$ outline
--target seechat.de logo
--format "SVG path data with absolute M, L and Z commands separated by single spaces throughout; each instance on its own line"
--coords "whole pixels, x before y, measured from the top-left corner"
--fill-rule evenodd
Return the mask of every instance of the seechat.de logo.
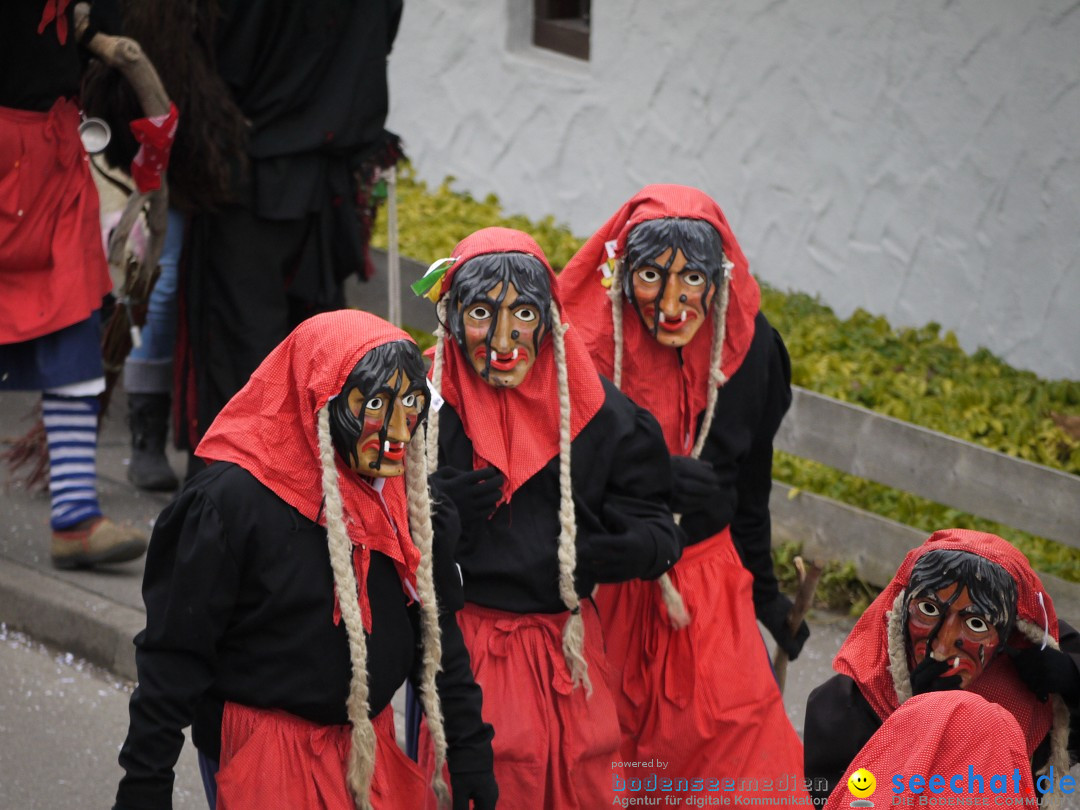
M 848 790 L 855 799 L 849 806 L 856 808 L 871 808 L 875 804 L 868 799 L 876 790 L 876 780 L 873 773 L 863 767 L 851 774 L 848 781 Z

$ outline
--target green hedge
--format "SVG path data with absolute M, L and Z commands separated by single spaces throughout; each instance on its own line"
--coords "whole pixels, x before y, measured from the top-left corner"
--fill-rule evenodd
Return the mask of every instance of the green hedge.
M 784 293 L 763 285 L 762 309 L 784 337 L 792 358 L 794 384 L 1008 454 L 1080 475 L 1080 435 L 1071 436 L 1051 418 L 1056 414 L 1080 414 L 1080 381 L 1049 381 L 1010 367 L 983 348 L 969 355 L 960 349 L 953 334 L 932 323 L 917 329 L 895 329 L 883 318 L 860 311 L 843 320 L 814 298 L 800 293 Z M 521 216 L 506 216 L 493 194 L 480 201 L 452 188 L 452 177 L 433 190 L 416 180 L 407 165 L 398 178 L 400 253 L 424 262 L 449 255 L 457 241 L 478 228 L 498 224 L 527 231 L 535 237 L 557 269 L 562 268 L 583 241 L 549 216 L 536 224 Z M 1080 552 L 784 453 L 777 453 L 773 476 L 799 489 L 819 493 L 930 532 L 943 527 L 970 527 L 996 533 L 1022 548 L 1037 568 L 1080 583 Z M 870 592 L 860 585 L 851 585 L 850 567 L 832 566 L 826 581 L 825 594 L 860 610 Z M 385 215 L 382 211 L 376 233 L 385 243 Z M 788 547 L 779 553 L 786 559 L 794 550 Z

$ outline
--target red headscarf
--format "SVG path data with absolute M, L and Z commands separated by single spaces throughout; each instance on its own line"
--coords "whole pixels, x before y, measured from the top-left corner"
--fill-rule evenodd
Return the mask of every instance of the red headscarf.
M 559 401 L 553 338 L 550 334 L 544 337 L 534 363 L 522 383 L 513 388 L 495 388 L 481 378 L 452 337 L 445 337 L 444 362 L 440 392 L 461 419 L 466 434 L 473 444 L 475 470 L 492 465 L 504 475 L 503 500 L 508 501 L 516 490 L 559 453 Z M 554 273 L 541 248 L 529 235 L 512 229 L 492 227 L 478 231 L 461 241 L 453 250 L 454 263 L 447 272 L 443 287 L 444 295 L 451 288 L 455 273 L 471 259 L 485 254 L 515 252 L 527 254 L 539 260 L 548 272 L 554 300 L 564 321 Z M 564 337 L 571 406 L 571 440 L 575 437 L 601 408 L 605 397 L 602 385 L 580 337 L 574 328 L 569 328 Z
M 195 451 L 203 459 L 235 462 L 306 517 L 325 526 L 321 465 L 318 441 L 318 412 L 334 397 L 340 394 L 347 378 L 361 358 L 376 347 L 397 340 L 412 340 L 405 332 L 370 314 L 354 310 L 341 310 L 312 317 L 299 325 L 256 369 L 246 385 L 224 406 Z M 385 479 L 381 495 L 335 453 L 348 536 L 351 540 L 365 630 L 371 631 L 371 615 L 365 589 L 372 549 L 392 558 L 403 582 L 415 586 L 415 574 L 421 555 L 410 537 L 405 487 L 402 476 Z
M 915 562 L 929 551 L 941 549 L 965 551 L 999 564 L 1017 584 L 1017 617 L 1047 631 L 1056 641 L 1059 637 L 1057 618 L 1052 602 L 1025 556 L 1008 542 L 994 535 L 965 529 L 948 529 L 935 532 L 925 543 L 909 552 L 893 580 L 864 613 L 838 652 L 832 664 L 835 670 L 852 678 L 874 710 L 883 720 L 896 711 L 899 702 L 889 663 L 888 616 L 899 593 L 907 588 Z M 1029 758 L 1049 731 L 1052 723 L 1052 705 L 1041 703 L 1020 679 L 1008 657 L 999 654 L 971 684 L 968 690 L 1004 707 L 1013 714 L 1026 734 Z M 1028 647 L 1032 644 L 1017 630 L 1007 642 L 1014 648 Z
M 720 233 L 725 257 L 733 263 L 724 339 L 722 370 L 726 378 L 735 373 L 745 357 L 754 336 L 754 320 L 760 305 L 760 289 L 748 270 L 748 262 L 735 239 L 720 207 L 707 195 L 694 188 L 675 185 L 647 185 L 616 212 L 573 257 L 559 276 L 559 290 L 571 321 L 578 328 L 599 372 L 609 378 L 613 376 L 614 348 L 611 306 L 607 288 L 601 284 L 609 255 L 605 243 L 614 242 L 614 258 L 624 258 L 628 233 L 638 224 L 659 218 L 684 218 L 708 221 Z M 707 403 L 714 312 L 709 313 L 694 339 L 682 349 L 682 365 L 677 350 L 661 345 L 645 328 L 631 303 L 623 298 L 623 364 L 621 388 L 634 402 L 650 411 L 658 419 L 671 453 L 687 455 L 693 445 L 695 426 Z

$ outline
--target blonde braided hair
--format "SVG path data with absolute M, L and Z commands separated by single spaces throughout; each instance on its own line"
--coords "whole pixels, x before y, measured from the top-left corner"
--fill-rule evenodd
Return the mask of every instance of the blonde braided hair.
M 346 532 L 334 450 L 330 431 L 329 406 L 324 406 L 318 413 L 318 438 L 330 562 L 348 642 L 351 667 L 350 689 L 346 704 L 348 718 L 352 726 L 350 751 L 346 769 L 348 784 L 358 810 L 371 810 L 370 787 L 375 765 L 376 732 L 369 718 L 366 639 L 358 599 L 358 585 L 352 562 L 352 543 Z
M 416 577 L 420 601 L 422 646 L 423 650 L 420 690 L 421 699 L 435 753 L 435 764 L 432 786 L 440 807 L 449 806 L 450 795 L 442 776 L 443 766 L 446 760 L 447 744 L 443 715 L 436 685 L 436 675 L 441 669 L 441 635 L 433 576 L 433 530 L 431 522 L 431 502 L 427 479 L 426 451 L 421 441 L 410 441 L 407 447 L 405 474 L 410 533 L 421 555 Z
M 444 325 L 447 319 L 448 304 L 445 296 L 439 299 L 436 309 L 437 319 L 437 325 L 434 335 L 436 340 L 432 368 L 431 386 L 437 391 L 441 390 L 442 377 L 444 365 L 446 331 Z M 431 408 L 425 428 L 426 450 L 426 461 L 428 470 L 435 470 L 438 466 L 438 445 L 439 423 L 437 410 Z
M 702 425 L 690 454 L 691 458 L 698 459 L 703 449 L 713 422 L 719 387 L 725 384 L 727 379 L 722 370 L 723 352 L 731 280 L 730 263 L 724 255 L 722 262 L 724 273 L 715 310 L 710 352 L 709 383 L 706 406 Z M 611 305 L 614 347 L 613 358 L 613 381 L 616 387 L 621 389 L 623 356 L 624 352 L 623 325 L 623 286 L 624 260 L 619 258 L 614 264 L 610 287 L 608 293 Z M 668 573 L 661 574 L 657 581 L 672 627 L 679 630 L 688 626 L 691 620 L 683 599 Z M 681 515 L 675 515 L 675 523 L 681 523 Z
M 576 517 L 572 494 L 571 465 L 571 407 L 564 335 L 570 325 L 562 323 L 557 304 L 552 300 L 550 312 L 557 376 L 560 418 L 559 438 L 560 532 L 558 543 L 559 585 L 560 598 L 571 613 L 563 627 L 563 650 L 574 685 L 583 684 L 588 696 L 593 692 L 584 655 L 584 625 L 579 597 L 575 588 L 576 554 Z

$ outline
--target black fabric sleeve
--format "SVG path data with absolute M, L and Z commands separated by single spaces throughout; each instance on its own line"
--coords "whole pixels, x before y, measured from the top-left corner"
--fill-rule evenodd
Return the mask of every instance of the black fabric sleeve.
M 493 729 L 481 719 L 482 692 L 474 677 L 469 656 L 455 614 L 465 604 L 459 571 L 454 560 L 454 550 L 461 528 L 456 509 L 447 497 L 433 501 L 432 520 L 434 532 L 433 565 L 439 610 L 442 652 L 441 671 L 435 678 L 444 718 L 448 745 L 448 765 L 452 773 L 491 771 L 493 767 L 492 741 Z M 423 654 L 420 632 L 417 626 L 418 651 L 410 678 L 419 695 L 419 679 L 422 672 Z
M 163 512 L 155 526 L 146 558 L 143 588 L 148 626 L 135 637 L 138 684 L 129 703 L 130 726 L 118 760 L 125 772 L 117 793 L 115 809 L 171 808 L 174 768 L 184 741 L 182 730 L 191 724 L 196 704 L 213 681 L 216 644 L 227 626 L 238 588 L 238 567 L 218 509 L 200 489 L 186 491 Z
M 439 616 L 442 639 L 442 672 L 437 675 L 436 682 L 444 717 L 448 746 L 448 765 L 451 773 L 481 772 L 493 770 L 493 756 L 491 744 L 494 734 L 493 727 L 482 720 L 482 692 L 473 675 L 469 655 L 455 617 L 452 613 L 443 613 Z
M 122 14 L 115 0 L 93 0 L 90 7 L 87 27 L 79 43 L 85 47 L 96 33 L 101 33 L 120 36 L 123 32 Z
M 669 505 L 671 498 L 671 472 L 670 459 L 660 426 L 652 414 L 626 400 L 634 409 L 632 431 L 614 444 L 609 480 L 605 491 L 600 525 L 578 526 L 588 532 L 614 532 L 632 534 L 635 540 L 645 551 L 643 566 L 637 576 L 642 579 L 655 579 L 672 567 L 680 557 L 686 538 L 674 522 Z M 579 508 L 577 514 L 582 515 L 583 510 Z
M 772 480 L 773 439 L 792 400 L 790 359 L 780 335 L 766 323 L 770 335 L 765 403 L 748 452 L 739 462 L 736 480 L 736 509 L 731 524 L 732 538 L 744 564 L 754 577 L 753 592 L 755 607 L 775 598 L 779 590 L 771 555 L 771 520 L 769 504 Z
M 433 532 L 433 576 L 440 612 L 455 613 L 464 606 L 464 594 L 460 571 L 455 560 L 455 552 L 461 533 L 461 524 L 456 507 L 450 498 L 440 496 L 436 489 L 431 487 L 431 509 Z
M 880 726 L 881 722 L 852 679 L 845 675 L 837 674 L 811 692 L 807 700 L 804 728 L 804 770 L 810 794 L 817 806 L 822 806 L 832 790 L 840 781 L 851 762 Z

